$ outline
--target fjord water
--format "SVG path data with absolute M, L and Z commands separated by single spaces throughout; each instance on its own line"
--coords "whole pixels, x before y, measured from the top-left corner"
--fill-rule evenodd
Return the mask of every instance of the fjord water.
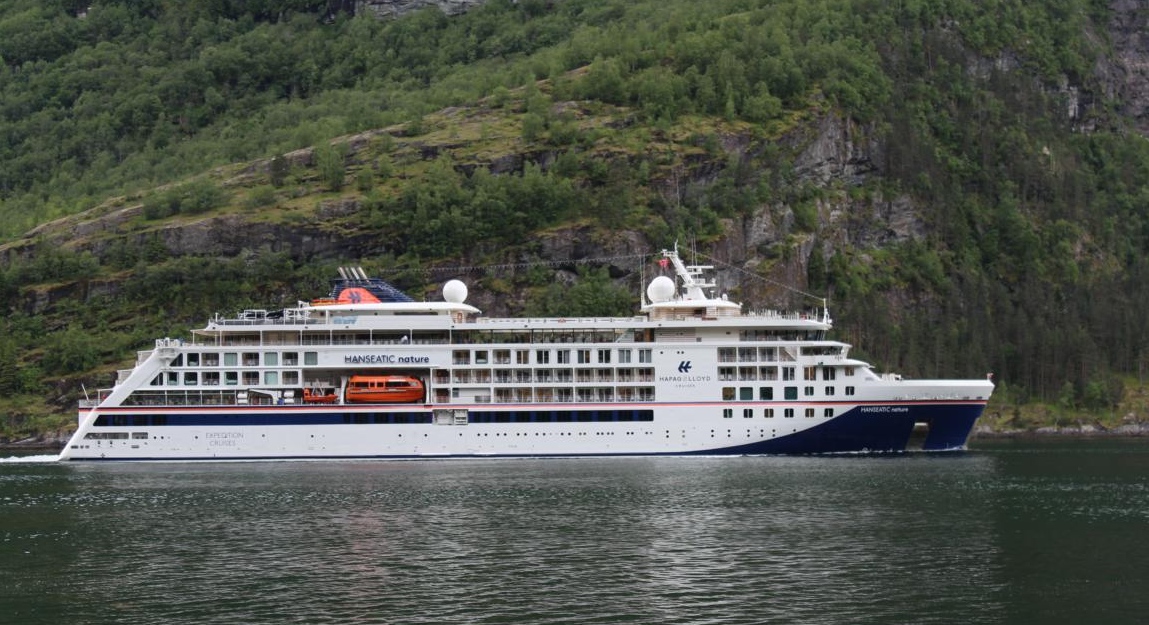
M 398 462 L 66 465 L 48 462 L 0 461 L 0 623 L 562 623 L 1138 623 L 1149 613 L 1149 441 L 1078 440 L 975 443 L 970 451 L 956 454 L 838 457 L 650 458 Z

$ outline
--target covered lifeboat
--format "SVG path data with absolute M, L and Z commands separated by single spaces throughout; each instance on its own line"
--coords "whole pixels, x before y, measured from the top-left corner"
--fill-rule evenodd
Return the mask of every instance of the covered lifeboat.
M 345 402 L 350 403 L 412 403 L 422 401 L 425 394 L 424 384 L 419 378 L 402 375 L 352 375 L 348 383 L 345 393 Z

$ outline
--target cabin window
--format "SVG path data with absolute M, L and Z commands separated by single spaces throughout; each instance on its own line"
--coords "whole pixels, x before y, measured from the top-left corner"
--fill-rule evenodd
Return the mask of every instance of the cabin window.
M 283 352 L 283 365 L 290 367 L 298 366 L 298 353 L 294 352 Z
M 796 400 L 798 396 L 797 387 L 792 386 L 788 386 L 784 388 L 784 398 L 787 400 Z
M 224 366 L 229 366 L 233 367 L 238 365 L 238 354 L 233 352 L 224 353 Z
M 478 350 L 474 352 L 474 360 L 475 364 L 488 364 L 489 352 L 485 350 Z
M 723 409 L 723 418 L 732 418 L 733 414 L 733 409 L 729 408 L 725 408 L 727 409 Z
M 639 349 L 639 363 L 652 363 L 652 350 L 648 349 Z
M 807 386 L 805 387 L 804 388 L 804 396 L 812 396 L 815 394 L 815 390 L 813 386 Z
M 172 367 L 183 367 L 183 354 L 178 354 L 173 360 L 170 365 Z
M 225 384 L 231 386 L 238 385 L 238 373 L 234 371 L 226 371 L 225 374 Z
M 855 373 L 855 368 L 853 367 L 843 367 L 843 371 L 846 376 L 853 376 Z
M 175 372 L 167 372 L 167 380 L 166 384 L 170 386 L 174 386 L 178 385 L 178 374 Z
M 570 364 L 570 350 L 557 350 L 557 364 Z
M 196 353 L 187 353 L 187 365 L 190 367 L 199 367 L 200 354 Z
M 806 408 L 805 411 L 805 417 L 809 418 L 813 418 L 815 415 L 815 409 L 813 408 Z
M 790 408 L 786 408 L 784 411 L 784 418 L 793 418 L 794 416 L 794 409 Z
M 259 354 L 254 352 L 247 352 L 242 354 L 242 362 L 243 366 L 259 366 Z
M 299 384 L 299 376 L 298 372 L 294 371 L 288 371 L 283 373 L 283 383 L 286 385 L 295 385 Z
M 242 377 L 242 383 L 245 385 L 257 385 L 259 382 L 259 372 L 252 372 L 244 371 Z
M 759 392 L 759 400 L 773 400 L 773 387 L 760 387 Z
M 743 411 L 743 417 L 748 419 L 753 417 L 753 409 L 749 408 L 745 408 Z
M 773 408 L 768 408 L 764 409 L 764 417 L 767 418 L 774 418 L 774 414 L 775 412 Z
M 813 380 L 817 379 L 816 374 L 818 369 L 814 366 L 808 366 L 803 368 L 804 372 L 804 380 Z
M 196 372 L 185 372 L 184 377 L 184 385 L 192 386 L 197 385 L 198 381 L 198 376 Z
M 523 365 L 530 364 L 530 354 L 529 350 L 516 350 L 516 364 Z
M 540 349 L 536 351 L 536 362 L 539 364 L 549 364 L 550 360 L 550 354 L 549 350 Z
M 600 349 L 597 354 L 598 358 L 598 363 L 603 364 L 609 364 L 611 361 L 611 350 L 607 349 Z
M 778 368 L 775 366 L 770 366 L 768 367 L 761 367 L 759 370 L 761 380 L 774 381 L 778 380 Z
M 470 353 L 465 350 L 457 350 L 453 352 L 453 364 L 460 365 L 470 364 Z
M 833 367 L 823 367 L 823 379 L 828 381 L 836 379 L 836 369 Z
M 718 372 L 718 377 L 720 381 L 731 381 L 736 379 L 735 367 L 719 367 Z
M 623 349 L 618 351 L 618 362 L 621 364 L 631 364 L 631 350 L 627 349 Z
M 832 408 L 825 408 L 824 411 L 824 417 L 827 418 L 832 418 L 834 415 L 834 409 Z
M 278 353 L 274 352 L 265 352 L 264 355 L 264 366 L 278 366 L 279 359 L 278 358 Z
M 304 365 L 318 365 L 318 356 L 317 352 L 304 352 Z
M 763 361 L 777 361 L 777 353 L 775 348 L 771 347 L 772 348 L 760 348 L 759 352 L 760 360 Z
M 753 387 L 740 387 L 739 392 L 739 399 L 742 401 L 749 401 L 753 400 Z
M 735 387 L 722 387 L 722 399 L 725 401 L 733 401 L 735 398 Z
M 269 371 L 264 373 L 264 384 L 269 385 L 278 385 L 279 381 L 279 376 L 278 372 L 273 371 Z
M 785 381 L 793 381 L 795 378 L 795 367 L 782 367 L 782 379 Z
M 746 362 L 756 362 L 756 348 L 738 348 L 738 357 L 739 361 Z
M 824 390 L 825 391 L 825 395 L 830 396 L 835 395 L 835 387 L 831 386 L 826 386 Z
M 588 364 L 591 362 L 590 357 L 590 350 L 584 349 L 578 349 L 577 352 L 578 364 Z
M 853 396 L 855 393 L 855 387 L 851 386 L 847 386 L 846 388 L 845 386 L 845 394 L 848 396 Z

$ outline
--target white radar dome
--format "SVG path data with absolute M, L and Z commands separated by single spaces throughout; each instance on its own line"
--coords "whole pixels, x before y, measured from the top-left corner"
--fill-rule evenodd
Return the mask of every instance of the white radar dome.
M 458 304 L 464 302 L 468 295 L 468 290 L 466 285 L 460 280 L 450 280 L 443 286 L 443 294 L 445 301 Z
M 647 295 L 652 302 L 657 303 L 668 301 L 673 297 L 675 290 L 675 285 L 673 280 L 666 276 L 660 276 L 652 280 L 647 289 Z

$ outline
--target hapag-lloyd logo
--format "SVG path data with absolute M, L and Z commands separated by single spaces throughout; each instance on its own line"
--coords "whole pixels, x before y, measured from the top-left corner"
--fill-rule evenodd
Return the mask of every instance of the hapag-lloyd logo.
M 677 370 L 681 375 L 660 376 L 659 381 L 664 382 L 676 382 L 680 383 L 689 382 L 707 382 L 711 381 L 711 376 L 707 375 L 688 375 L 691 371 L 693 366 L 691 361 L 688 360 L 679 362 Z

